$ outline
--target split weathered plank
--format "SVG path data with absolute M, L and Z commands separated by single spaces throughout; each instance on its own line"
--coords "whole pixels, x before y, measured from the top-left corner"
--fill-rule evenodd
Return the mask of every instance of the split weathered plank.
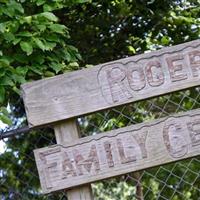
M 42 125 L 62 120 L 79 116 L 101 110 L 148 98 L 191 87 L 200 85 L 200 40 L 190 42 L 171 47 L 164 48 L 161 50 L 152 52 L 119 60 L 104 64 L 99 65 L 95 67 L 74 72 L 68 73 L 47 79 L 25 84 L 22 87 L 27 117 L 30 127 Z
M 44 193 L 47 193 L 63 189 L 67 189 L 81 185 L 124 174 L 180 160 L 196 156 L 200 154 L 200 109 L 199 109 L 164 118 L 158 119 L 153 121 L 134 125 L 84 138 L 79 139 L 78 141 L 64 142 L 64 144 L 51 146 L 35 150 L 34 152 L 41 182 L 42 189 Z
M 56 140 L 58 144 L 62 144 L 66 142 L 76 141 L 79 137 L 79 133 L 78 126 L 75 119 L 71 119 L 64 122 L 60 122 L 57 124 L 56 124 L 54 129 L 55 131 Z M 93 200 L 93 197 L 91 187 L 90 185 L 86 185 L 88 186 L 84 186 L 76 188 L 66 191 L 68 200 Z

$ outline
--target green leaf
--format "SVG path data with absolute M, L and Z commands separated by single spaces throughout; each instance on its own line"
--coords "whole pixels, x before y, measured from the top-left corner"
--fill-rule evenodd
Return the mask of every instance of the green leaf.
M 16 33 L 19 29 L 19 25 L 20 27 L 19 21 L 10 21 L 9 23 L 8 21 L 9 31 L 12 32 L 13 34 Z
M 3 85 L 8 86 L 13 86 L 14 84 L 12 80 L 9 76 L 2 76 L 4 77 L 0 77 L 0 85 L 3 86 Z
M 63 34 L 63 32 L 64 34 L 67 29 L 66 26 L 59 24 L 53 24 L 49 26 L 50 30 L 52 30 L 54 32 Z
M 0 103 L 3 103 L 5 99 L 5 89 L 1 84 L 0 86 Z
M 75 52 L 78 52 L 78 49 L 75 47 L 71 45 L 67 45 L 67 49 Z
M 170 41 L 170 38 L 168 36 L 164 36 L 163 38 L 162 36 L 161 43 L 164 45 L 168 45 Z
M 40 64 L 40 65 L 44 63 L 45 61 L 45 55 L 43 54 L 35 54 L 31 56 L 31 59 L 34 60 L 34 63 Z
M 54 73 L 50 71 L 46 71 L 44 75 L 46 77 L 52 77 L 56 75 Z
M 34 66 L 30 66 L 29 69 L 35 73 L 39 75 L 42 75 L 43 73 L 41 67 Z
M 4 67 L 8 67 L 10 64 L 10 63 L 9 59 L 8 59 L 4 57 L 0 59 L 0 65 Z
M 46 49 L 44 43 L 38 38 L 33 38 L 34 41 L 37 46 L 44 51 Z
M 6 8 L 3 10 L 3 13 L 11 18 L 15 15 L 15 11 L 11 6 Z
M 18 44 L 21 40 L 21 38 L 17 38 L 12 41 L 13 45 L 14 45 Z
M 0 112 L 7 116 L 9 115 L 9 113 L 6 107 L 1 107 L 0 110 Z
M 4 38 L 9 42 L 13 41 L 14 39 L 15 41 L 15 36 L 11 33 L 9 32 L 4 34 Z
M 46 0 L 37 0 L 36 5 L 39 6 L 43 5 L 45 2 L 46 4 Z
M 53 13 L 49 12 L 45 12 L 39 15 L 49 20 L 50 21 L 54 21 L 54 22 L 58 21 L 58 19 Z
M 40 30 L 38 31 L 41 31 L 42 32 L 46 30 L 46 26 L 42 24 L 39 24 L 35 26 Z
M 45 12 L 53 11 L 54 9 L 55 8 L 47 4 L 44 4 L 43 9 Z
M 7 3 L 9 1 L 7 0 L 0 0 L 0 3 Z
M 45 49 L 48 50 L 53 50 L 53 49 L 56 45 L 56 43 L 50 42 L 45 41 Z
M 23 18 L 24 22 L 28 23 L 29 25 L 32 21 L 32 16 L 28 16 Z
M 78 69 L 79 68 L 79 64 L 76 62 L 71 62 L 71 64 L 70 62 L 68 66 L 72 69 Z
M 82 60 L 82 56 L 78 53 L 77 52 L 76 57 L 79 59 L 77 60 Z
M 0 23 L 0 32 L 3 33 L 5 32 L 6 28 L 6 24 L 4 23 Z
M 13 91 L 19 95 L 21 95 L 21 91 L 15 86 L 11 89 L 13 89 Z M 24 82 L 23 81 L 23 83 L 24 83 Z
M 0 77 L 4 77 L 6 72 L 6 68 L 0 68 Z
M 10 126 L 12 125 L 12 122 L 10 118 L 5 115 L 1 114 L 3 115 L 0 115 L 0 120 L 4 123 Z
M 59 71 L 60 72 L 63 67 L 64 66 L 60 63 L 58 63 L 52 62 L 50 65 L 50 66 L 56 73 L 56 75 Z
M 25 76 L 28 71 L 28 68 L 26 67 L 17 67 L 16 70 L 17 73 L 22 75 Z
M 27 31 L 22 31 L 24 32 L 20 32 L 16 35 L 18 36 L 25 37 L 32 37 L 32 33 L 31 33 Z
M 24 12 L 24 10 L 21 4 L 16 2 L 12 1 L 9 6 L 13 9 L 17 10 L 19 13 L 23 14 Z
M 24 77 L 24 76 L 16 74 L 14 74 L 13 73 L 12 78 L 16 83 L 18 83 L 22 84 L 26 82 L 25 78 Z
M 72 57 L 70 53 L 66 50 L 64 51 L 65 55 L 64 53 L 64 59 L 68 61 L 69 63 L 72 59 Z
M 54 33 L 48 35 L 44 38 L 47 40 L 53 42 L 60 42 L 60 37 L 58 37 L 58 35 Z
M 29 43 L 27 42 L 21 41 L 20 44 L 22 50 L 28 54 L 26 55 L 31 55 L 33 51 L 33 48 L 30 42 Z
M 137 53 L 136 52 L 135 48 L 132 46 L 128 46 L 128 51 L 133 54 Z

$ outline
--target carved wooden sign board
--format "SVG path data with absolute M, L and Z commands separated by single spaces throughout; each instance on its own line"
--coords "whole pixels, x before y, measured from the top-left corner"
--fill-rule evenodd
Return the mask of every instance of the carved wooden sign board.
M 44 193 L 65 189 L 100 180 L 143 169 L 168 163 L 174 161 L 195 156 L 200 154 L 200 110 L 197 110 L 172 117 L 160 119 L 155 121 L 127 127 L 93 136 L 80 139 L 76 142 L 63 145 L 55 145 L 40 149 L 34 151 L 37 165 L 39 172 L 42 189 Z
M 24 100 L 29 126 L 33 127 L 60 121 L 109 108 L 184 89 L 191 87 L 200 85 L 200 40 L 199 40 L 167 48 L 157 51 L 104 64 L 88 69 L 78 71 L 31 83 L 24 84 L 22 87 Z M 42 188 L 43 192 L 46 193 L 74 187 L 131 172 L 195 156 L 200 154 L 200 110 L 195 110 L 189 112 L 149 122 L 139 124 L 112 131 L 62 144 L 55 145 L 40 149 L 34 151 Z
M 27 118 L 30 126 L 32 127 L 46 124 L 70 118 L 113 107 L 167 93 L 195 86 L 200 85 L 200 40 L 195 41 L 171 47 L 164 48 L 161 50 L 116 61 L 100 65 L 95 67 L 61 75 L 55 77 L 26 84 L 22 86 L 24 102 L 25 102 Z

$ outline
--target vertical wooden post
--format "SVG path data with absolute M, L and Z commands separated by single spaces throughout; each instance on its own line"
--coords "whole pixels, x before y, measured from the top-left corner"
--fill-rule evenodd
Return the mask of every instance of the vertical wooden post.
M 64 144 L 62 143 L 73 141 L 79 138 L 79 130 L 75 119 L 71 119 L 73 120 L 68 120 L 64 122 L 58 123 L 54 128 L 55 132 L 56 140 L 58 144 Z M 67 191 L 67 196 L 69 200 L 93 200 L 92 192 L 90 184 L 86 186 L 80 186 L 82 187 L 72 189 Z
M 141 181 L 141 173 L 138 171 L 133 173 L 133 177 L 136 181 L 136 199 L 139 200 L 144 200 L 143 189 Z

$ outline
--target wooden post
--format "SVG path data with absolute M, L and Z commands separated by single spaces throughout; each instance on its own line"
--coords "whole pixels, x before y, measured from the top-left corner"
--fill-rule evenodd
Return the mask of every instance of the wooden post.
M 66 142 L 74 141 L 79 138 L 79 131 L 78 126 L 75 119 L 71 119 L 73 120 L 68 120 L 64 122 L 58 123 L 54 128 L 55 132 L 56 140 L 58 144 L 62 144 Z M 93 200 L 92 192 L 90 184 L 86 186 L 82 186 L 78 188 L 72 189 L 67 191 L 67 196 L 69 200 Z
M 141 181 L 141 173 L 138 171 L 133 173 L 133 177 L 136 181 L 136 199 L 139 200 L 144 200 L 143 189 Z

